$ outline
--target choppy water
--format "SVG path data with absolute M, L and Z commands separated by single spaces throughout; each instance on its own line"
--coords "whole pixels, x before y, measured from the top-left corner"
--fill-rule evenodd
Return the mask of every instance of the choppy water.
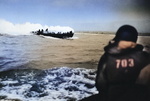
M 91 95 L 97 93 L 97 92 L 94 86 L 94 82 L 95 74 L 94 70 L 81 69 L 81 68 L 72 69 L 67 67 L 62 67 L 60 68 L 54 68 L 47 70 L 38 70 L 34 69 L 20 70 L 13 70 L 0 73 L 1 78 L 0 79 L 0 84 L 1 88 L 0 93 L 1 96 L 7 96 L 8 98 L 15 99 L 20 99 L 24 101 L 51 101 L 55 100 L 60 101 L 66 101 L 70 100 L 71 101 L 75 101 Z
M 95 83 L 95 70 L 89 69 L 77 68 L 61 67 L 57 67 L 46 70 L 30 69 L 26 69 L 27 67 L 31 67 L 27 64 L 31 61 L 35 61 L 34 60 L 38 61 L 39 56 L 37 55 L 36 51 L 42 48 L 43 44 L 46 43 L 44 39 L 45 38 L 40 38 L 36 36 L 18 36 L 5 35 L 1 35 L 0 38 L 0 91 L 0 100 L 5 98 L 8 99 L 19 99 L 23 101 L 72 101 L 76 101 L 88 96 L 98 93 L 94 85 Z

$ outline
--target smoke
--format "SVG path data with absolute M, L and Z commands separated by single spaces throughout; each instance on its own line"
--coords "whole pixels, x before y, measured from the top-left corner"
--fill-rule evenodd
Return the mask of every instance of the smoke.
M 32 31 L 36 31 L 40 29 L 44 29 L 44 30 L 48 28 L 49 31 L 56 32 L 66 32 L 71 31 L 75 32 L 74 31 L 72 28 L 63 26 L 64 27 L 60 26 L 49 26 L 45 25 L 43 26 L 40 24 L 36 24 L 28 22 L 21 24 L 14 24 L 8 21 L 1 19 L 0 20 L 0 33 L 3 34 L 19 35 L 31 35 L 30 31 L 31 32 Z

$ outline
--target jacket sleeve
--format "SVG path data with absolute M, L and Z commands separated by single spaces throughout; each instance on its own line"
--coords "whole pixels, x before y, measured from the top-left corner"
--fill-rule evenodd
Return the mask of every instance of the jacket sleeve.
M 98 67 L 96 79 L 95 81 L 96 81 L 95 85 L 96 85 L 97 90 L 101 92 L 106 91 L 106 90 L 108 87 L 107 73 L 106 70 L 106 64 L 107 58 L 105 53 L 101 58 L 99 62 Z

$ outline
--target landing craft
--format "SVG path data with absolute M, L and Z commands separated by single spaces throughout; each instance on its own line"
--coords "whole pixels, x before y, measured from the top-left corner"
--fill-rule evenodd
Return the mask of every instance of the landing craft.
M 62 39 L 69 38 L 73 37 L 74 34 L 73 31 L 63 32 L 56 32 L 58 33 L 54 32 L 49 32 L 47 28 L 44 32 L 43 30 L 42 28 L 42 30 L 34 31 L 30 32 L 35 34 L 38 35 L 51 36 L 51 37 L 62 38 Z

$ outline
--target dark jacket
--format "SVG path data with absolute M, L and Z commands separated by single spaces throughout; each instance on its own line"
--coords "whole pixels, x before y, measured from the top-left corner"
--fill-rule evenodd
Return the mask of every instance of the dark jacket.
M 100 95 L 103 95 L 104 99 L 108 101 L 147 101 L 147 89 L 145 85 L 137 84 L 136 85 L 136 81 L 138 77 L 140 72 L 145 66 L 149 64 L 150 60 L 150 57 L 148 53 L 141 51 L 143 50 L 143 46 L 141 45 L 136 45 L 136 47 L 135 48 L 119 49 L 118 48 L 118 43 L 112 43 L 114 44 L 110 44 L 104 48 L 105 52 L 103 56 L 101 58 L 99 62 L 96 79 L 96 87 L 98 90 Z

